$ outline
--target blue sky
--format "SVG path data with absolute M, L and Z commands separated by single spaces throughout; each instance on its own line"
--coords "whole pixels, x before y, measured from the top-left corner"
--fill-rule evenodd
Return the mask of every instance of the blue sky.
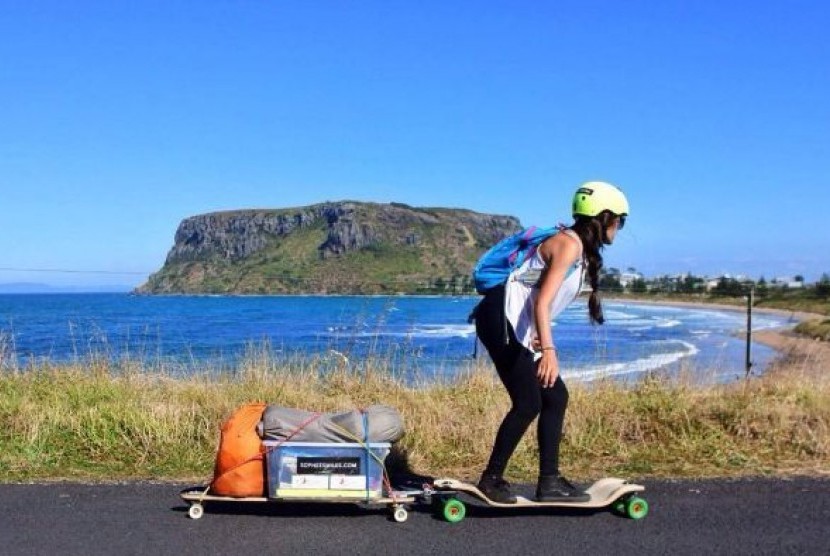
M 607 266 L 635 267 L 649 275 L 690 271 L 700 274 L 737 273 L 768 277 L 801 274 L 811 281 L 830 269 L 830 232 L 825 222 L 830 202 L 830 6 L 827 2 L 533 1 L 265 1 L 0 1 L 0 194 L 6 233 L 0 234 L 0 268 L 97 270 L 138 274 L 41 273 L 0 270 L 0 283 L 28 281 L 56 284 L 138 284 L 162 265 L 178 223 L 187 216 L 224 209 L 288 207 L 344 199 L 456 207 L 518 216 L 526 225 L 567 222 L 571 192 L 582 181 L 601 178 L 621 185 L 629 195 L 633 213 L 617 244 L 606 252 Z

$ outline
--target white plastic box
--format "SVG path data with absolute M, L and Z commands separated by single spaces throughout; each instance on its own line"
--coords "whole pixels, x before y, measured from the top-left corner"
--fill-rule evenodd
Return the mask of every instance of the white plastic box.
M 266 454 L 268 494 L 269 498 L 328 498 L 335 497 L 363 499 L 381 497 L 383 493 L 383 463 L 390 450 L 390 443 L 371 443 L 365 446 L 355 443 L 316 443 L 264 441 Z

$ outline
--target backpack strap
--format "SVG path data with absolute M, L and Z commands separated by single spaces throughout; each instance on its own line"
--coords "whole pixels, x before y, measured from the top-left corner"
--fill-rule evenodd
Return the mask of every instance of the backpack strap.
M 535 225 L 529 227 L 525 232 L 522 239 L 522 243 L 523 245 L 519 248 L 526 246 L 533 234 L 537 228 Z M 518 258 L 519 253 L 520 249 L 510 254 L 508 258 L 508 262 L 511 267 L 515 265 Z M 530 258 L 535 251 L 535 246 L 533 246 L 530 251 L 525 257 L 525 259 Z

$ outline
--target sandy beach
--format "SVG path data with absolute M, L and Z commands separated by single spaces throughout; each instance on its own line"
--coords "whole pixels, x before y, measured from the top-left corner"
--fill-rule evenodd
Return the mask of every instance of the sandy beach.
M 815 376 L 830 376 L 830 343 L 815 340 L 796 334 L 792 330 L 800 321 L 827 318 L 820 314 L 769 308 L 754 308 L 752 313 L 765 313 L 787 316 L 794 324 L 781 328 L 757 331 L 753 332 L 753 340 L 776 350 L 781 354 L 766 370 L 766 374 L 786 372 L 790 373 L 809 374 Z M 746 306 L 686 301 L 665 301 L 622 298 L 607 298 L 608 302 L 623 303 L 705 308 L 713 308 L 746 313 Z

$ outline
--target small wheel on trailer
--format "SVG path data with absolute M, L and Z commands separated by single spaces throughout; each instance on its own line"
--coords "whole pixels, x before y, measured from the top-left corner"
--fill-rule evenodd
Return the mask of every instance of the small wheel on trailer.
M 392 516 L 394 521 L 398 523 L 404 523 L 408 518 L 408 512 L 406 508 L 402 505 L 393 506 L 393 512 Z
M 464 519 L 466 512 L 466 507 L 463 502 L 456 498 L 448 498 L 444 503 L 442 513 L 444 518 L 451 523 L 457 523 Z
M 633 496 L 626 501 L 626 508 L 625 506 L 626 513 L 631 519 L 638 520 L 643 518 L 648 514 L 649 508 L 648 504 L 645 499 L 635 496 Z
M 188 512 L 188 516 L 192 519 L 196 520 L 202 518 L 204 511 L 203 506 L 199 503 L 194 503 L 189 507 Z

